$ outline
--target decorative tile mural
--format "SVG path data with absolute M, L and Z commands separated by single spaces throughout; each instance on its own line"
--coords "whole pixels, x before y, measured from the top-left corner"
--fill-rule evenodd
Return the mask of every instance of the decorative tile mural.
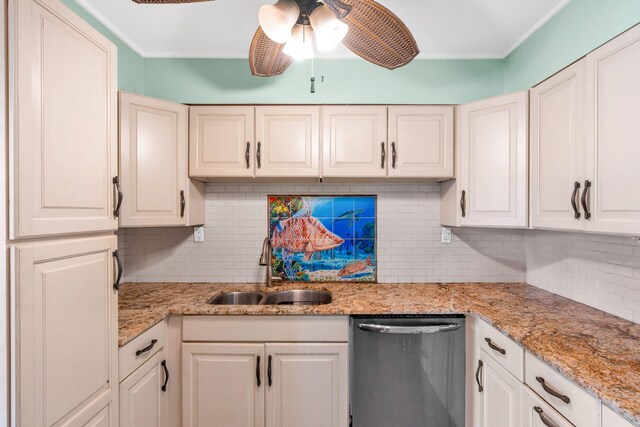
M 270 234 L 273 246 L 272 266 L 274 275 L 289 281 L 344 281 L 373 282 L 377 281 L 376 260 L 376 196 L 304 196 L 268 196 Z

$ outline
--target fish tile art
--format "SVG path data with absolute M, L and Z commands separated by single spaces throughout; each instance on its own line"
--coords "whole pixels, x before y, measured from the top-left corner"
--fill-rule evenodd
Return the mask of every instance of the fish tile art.
M 268 197 L 269 219 L 269 233 L 273 246 L 272 266 L 274 275 L 289 281 L 317 282 L 330 281 L 377 282 L 376 253 L 376 196 L 366 195 L 340 196 L 273 195 Z

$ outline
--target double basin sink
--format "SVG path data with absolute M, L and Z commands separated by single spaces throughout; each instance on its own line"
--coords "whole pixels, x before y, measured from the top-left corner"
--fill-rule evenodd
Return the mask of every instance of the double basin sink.
M 293 289 L 271 292 L 246 291 L 221 293 L 216 295 L 208 301 L 209 304 L 218 305 L 320 305 L 332 303 L 332 296 L 330 292 L 321 290 L 308 290 Z

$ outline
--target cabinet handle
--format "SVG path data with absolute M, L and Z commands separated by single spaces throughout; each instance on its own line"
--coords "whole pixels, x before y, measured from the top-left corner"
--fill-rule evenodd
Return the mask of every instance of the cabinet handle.
M 466 218 L 466 191 L 462 189 L 462 193 L 460 203 L 461 211 L 463 219 L 465 216 Z
M 580 187 L 580 182 L 576 181 L 575 183 L 574 181 L 574 189 L 571 198 L 571 204 L 574 211 L 575 217 L 575 219 L 580 219 L 581 215 L 581 214 L 578 209 L 578 205 L 577 197 L 579 193 Z
M 161 363 L 162 369 L 163 367 L 165 377 L 164 382 L 161 388 L 162 392 L 166 392 L 169 379 L 169 372 L 166 364 L 166 360 L 163 360 Z
M 117 266 L 118 273 L 115 281 L 113 285 L 113 288 L 117 291 L 119 291 L 122 277 L 123 275 L 123 265 L 119 256 L 119 251 L 115 250 L 112 254 L 116 262 Z
M 569 404 L 571 401 L 569 397 L 558 392 L 547 385 L 545 379 L 542 377 L 537 376 L 539 377 L 536 377 L 536 381 L 538 381 L 546 392 L 552 396 L 557 398 L 561 400 L 566 404 Z
M 394 142 L 392 142 L 392 168 L 395 169 L 396 167 L 397 152 L 396 147 L 396 143 Z
M 261 376 L 260 365 L 261 357 L 259 356 L 257 356 L 256 361 L 256 375 L 257 387 L 260 387 L 261 385 Z
M 268 386 L 271 387 L 272 385 L 272 357 L 270 354 L 268 357 L 268 368 L 267 372 L 268 380 Z
M 386 157 L 386 153 L 385 144 L 383 141 L 381 144 L 381 168 L 384 169 L 385 167 Z
M 581 201 L 583 209 L 585 213 L 585 219 L 588 220 L 591 218 L 591 215 L 588 204 L 587 197 L 589 197 L 589 192 L 592 185 L 591 181 L 587 180 L 585 182 L 585 187 L 583 191 Z
M 543 424 L 548 427 L 558 427 L 558 425 L 547 418 L 545 417 L 543 409 L 535 405 L 534 409 L 538 414 Z
M 259 170 L 261 167 L 261 144 L 260 140 L 257 144 L 257 156 L 256 161 L 257 159 L 257 166 Z
M 136 356 L 139 356 L 152 350 L 158 340 L 156 339 L 152 339 L 150 344 L 147 346 L 143 348 L 136 351 Z
M 185 214 L 186 202 L 185 197 L 185 193 L 183 190 L 181 191 L 180 192 L 181 203 L 180 216 L 183 218 Z
M 482 360 L 479 360 L 478 362 L 478 366 L 475 374 L 475 378 L 478 386 L 478 390 L 479 392 L 483 392 L 483 386 L 481 383 L 480 376 L 483 368 L 483 364 Z
M 251 143 L 249 142 L 247 142 L 246 146 L 245 157 L 246 169 L 249 169 L 250 167 L 250 149 Z
M 506 350 L 496 345 L 492 342 L 490 338 L 485 338 L 485 340 L 490 348 L 495 351 L 501 353 L 502 355 L 506 355 Z
M 120 209 L 123 201 L 123 193 L 120 185 L 119 176 L 114 176 L 112 182 L 115 186 L 117 193 L 117 200 L 116 205 L 114 209 L 113 214 L 115 218 L 118 218 L 120 213 Z

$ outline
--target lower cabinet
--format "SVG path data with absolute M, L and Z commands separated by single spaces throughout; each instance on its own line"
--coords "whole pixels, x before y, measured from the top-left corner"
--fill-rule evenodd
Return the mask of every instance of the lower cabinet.
M 183 375 L 183 426 L 236 427 L 293 427 L 297 426 L 314 427 L 345 427 L 348 423 L 348 343 L 184 343 L 182 351 Z
M 526 386 L 522 386 L 523 390 L 522 397 L 522 427 L 572 427 L 573 425 L 548 404 Z
M 166 390 L 168 378 L 164 356 L 164 351 L 160 351 L 120 383 L 120 427 L 167 427 L 167 416 Z
M 520 425 L 521 415 L 521 395 L 523 387 L 522 383 L 507 371 L 481 349 L 476 373 L 477 387 L 477 396 L 474 400 L 475 411 L 478 411 L 479 427 L 516 427 Z

